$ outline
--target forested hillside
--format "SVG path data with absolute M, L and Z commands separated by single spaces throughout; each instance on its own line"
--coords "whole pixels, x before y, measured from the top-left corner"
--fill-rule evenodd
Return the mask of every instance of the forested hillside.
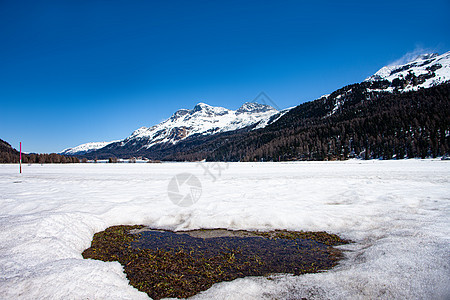
M 53 153 L 51 154 L 22 154 L 22 162 L 25 163 L 75 163 L 80 162 L 78 158 L 71 156 L 65 156 Z M 15 149 L 8 143 L 0 139 L 0 163 L 19 163 L 19 152 Z
M 450 152 L 450 84 L 444 84 L 434 87 L 413 92 L 401 93 L 372 93 L 368 87 L 368 82 L 346 86 L 325 98 L 305 103 L 293 109 L 276 122 L 263 129 L 259 130 L 220 136 L 203 141 L 200 145 L 159 158 L 178 160 L 195 160 L 199 159 L 237 161 L 320 160 L 347 159 L 352 157 L 385 159 L 415 157 L 421 158 L 441 156 Z M 340 95 L 346 95 L 338 106 L 336 99 Z M 176 148 L 182 149 L 180 144 Z

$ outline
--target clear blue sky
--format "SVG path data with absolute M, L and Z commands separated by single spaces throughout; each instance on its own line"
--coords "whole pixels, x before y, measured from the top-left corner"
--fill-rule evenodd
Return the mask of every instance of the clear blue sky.
M 383 66 L 397 60 L 408 52 L 423 51 L 445 52 L 450 50 L 450 1 L 244 1 L 183 1 L 32 1 L 0 0 L 0 137 L 18 148 L 19 141 L 23 142 L 25 152 L 58 152 L 64 148 L 92 141 L 105 141 L 124 138 L 140 126 L 151 126 L 167 118 L 179 108 L 191 108 L 198 102 L 235 109 L 264 91 L 283 109 L 314 99 L 350 83 L 360 82 Z

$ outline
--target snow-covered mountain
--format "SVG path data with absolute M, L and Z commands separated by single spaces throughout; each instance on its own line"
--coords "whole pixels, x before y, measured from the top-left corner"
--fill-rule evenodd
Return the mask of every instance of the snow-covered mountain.
M 104 147 L 112 143 L 117 142 L 118 141 L 112 141 L 108 142 L 93 142 L 82 144 L 78 146 L 71 148 L 64 149 L 64 150 L 60 152 L 60 154 L 67 155 L 78 155 L 85 154 Z
M 133 132 L 131 136 L 122 141 L 122 145 L 139 140 L 147 140 L 145 147 L 149 148 L 155 144 L 162 143 L 175 143 L 179 141 L 195 134 L 199 134 L 206 135 L 235 130 L 249 126 L 254 125 L 259 128 L 265 126 L 272 116 L 279 112 L 271 106 L 254 103 L 246 103 L 235 111 L 220 107 L 215 107 L 202 103 L 198 103 L 192 110 L 184 109 L 179 110 L 172 115 L 169 119 L 159 124 L 152 127 L 142 127 Z
M 192 109 L 181 109 L 176 112 L 168 119 L 152 127 L 142 127 L 136 130 L 128 137 L 119 141 L 100 143 L 90 143 L 81 145 L 74 148 L 65 149 L 61 154 L 80 155 L 90 153 L 91 157 L 104 157 L 117 156 L 126 157 L 144 155 L 157 151 L 164 152 L 169 147 L 176 144 L 177 149 L 169 151 L 187 151 L 183 144 L 190 143 L 191 149 L 195 145 L 201 144 L 205 137 L 211 137 L 216 134 L 234 131 L 245 128 L 249 130 L 263 128 L 277 120 L 291 109 L 279 111 L 270 106 L 256 103 L 245 103 L 236 111 L 220 107 L 214 107 L 200 102 Z M 404 64 L 398 64 L 386 66 L 362 82 L 346 86 L 318 99 L 323 105 L 322 109 L 316 112 L 316 116 L 324 113 L 323 118 L 331 116 L 359 102 L 369 101 L 387 93 L 401 93 L 434 86 L 450 81 L 450 51 L 441 55 L 435 54 L 423 54 Z M 191 143 L 193 140 L 198 143 Z
M 330 94 L 322 96 L 319 100 L 327 103 L 328 117 L 343 109 L 346 103 L 352 103 L 369 100 L 383 93 L 400 93 L 418 90 L 422 88 L 428 88 L 450 81 L 450 51 L 440 55 L 436 53 L 430 54 L 423 54 L 404 64 L 392 64 L 384 67 L 362 82 L 346 86 Z
M 159 124 L 149 127 L 142 127 L 136 130 L 128 137 L 123 140 L 110 142 L 90 143 L 80 145 L 76 147 L 63 150 L 61 153 L 71 155 L 82 155 L 105 147 L 112 144 L 116 147 L 131 147 L 136 151 L 143 149 L 147 149 L 158 144 L 174 144 L 193 135 L 208 135 L 240 129 L 250 126 L 254 129 L 261 128 L 274 121 L 289 110 L 279 111 L 268 105 L 246 102 L 236 111 L 220 107 L 214 107 L 204 103 L 199 103 L 192 109 L 181 109 L 177 111 L 168 119 Z
M 385 82 L 386 84 L 382 84 L 376 87 L 374 90 L 379 90 L 392 91 L 396 89 L 406 92 L 406 91 L 417 90 L 420 88 L 428 88 L 445 82 L 450 80 L 450 51 L 440 55 L 436 53 L 419 55 L 414 59 L 406 64 L 398 65 L 395 64 L 383 67 L 376 73 L 365 80 L 367 82 Z M 386 85 L 389 81 L 389 86 Z

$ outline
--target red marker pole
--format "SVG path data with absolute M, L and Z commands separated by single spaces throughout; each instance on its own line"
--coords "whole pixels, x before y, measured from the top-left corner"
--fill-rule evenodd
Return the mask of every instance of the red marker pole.
M 19 161 L 20 169 L 20 173 L 22 173 L 22 166 L 21 168 L 22 162 L 22 152 L 21 141 L 20 144 L 20 154 Z

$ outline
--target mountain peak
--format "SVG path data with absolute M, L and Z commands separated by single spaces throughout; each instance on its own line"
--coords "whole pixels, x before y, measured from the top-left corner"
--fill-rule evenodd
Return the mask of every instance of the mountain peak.
M 208 109 L 213 107 L 205 103 L 199 102 L 201 103 L 196 104 L 194 108 L 193 109 L 194 112 L 203 110 Z
M 276 111 L 276 109 L 268 105 L 258 103 L 254 102 L 246 102 L 235 112 L 240 113 L 261 113 L 271 111 Z
M 410 63 L 414 61 L 421 60 L 425 60 L 434 58 L 440 55 L 437 53 L 424 53 L 419 55 L 414 59 L 409 62 Z
M 450 80 L 450 51 L 440 55 L 437 53 L 428 53 L 417 56 L 412 60 L 403 64 L 393 64 L 383 67 L 373 75 L 367 78 L 365 81 L 373 82 L 377 81 L 393 83 L 404 91 L 416 90 L 420 88 L 427 88 Z M 392 87 L 385 89 L 388 91 L 392 90 L 396 87 Z
M 201 102 L 195 105 L 193 109 L 179 109 L 168 119 L 151 127 L 142 127 L 136 130 L 128 137 L 120 141 L 113 146 L 118 149 L 131 148 L 137 151 L 136 149 L 147 149 L 155 145 L 174 144 L 181 140 L 193 135 L 209 135 L 217 133 L 231 131 L 253 126 L 252 129 L 262 128 L 274 120 L 275 115 L 281 116 L 284 112 L 280 113 L 271 106 L 257 103 L 246 102 L 236 111 L 220 107 L 211 106 Z M 87 143 L 74 148 L 64 149 L 63 154 L 83 154 L 101 148 L 111 143 Z
M 82 144 L 76 147 L 64 149 L 64 150 L 60 152 L 60 154 L 69 155 L 79 155 L 88 153 L 104 147 L 108 145 L 119 141 L 114 140 L 116 141 L 102 142 L 93 142 Z
M 186 116 L 187 115 L 191 112 L 190 110 L 186 109 L 180 109 L 174 113 L 171 118 L 171 119 L 175 119 Z

